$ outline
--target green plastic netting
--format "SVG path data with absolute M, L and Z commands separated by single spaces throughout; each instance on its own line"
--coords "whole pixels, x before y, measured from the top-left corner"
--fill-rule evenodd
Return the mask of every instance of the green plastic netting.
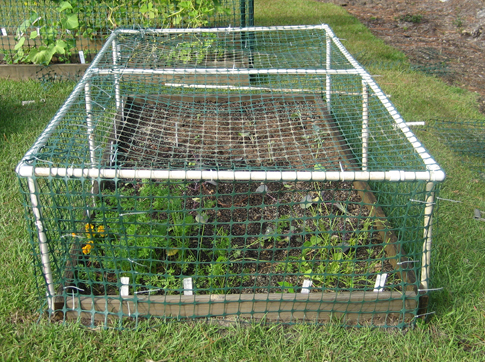
M 315 26 L 228 28 L 215 29 L 117 30 L 112 34 L 76 88 L 17 167 L 27 214 L 41 299 L 47 296 L 49 314 L 65 319 L 80 317 L 87 325 L 132 326 L 149 317 L 182 318 L 266 319 L 289 323 L 304 322 L 407 327 L 426 310 L 431 242 L 431 220 L 436 192 L 444 174 L 366 71 L 352 58 L 326 24 Z

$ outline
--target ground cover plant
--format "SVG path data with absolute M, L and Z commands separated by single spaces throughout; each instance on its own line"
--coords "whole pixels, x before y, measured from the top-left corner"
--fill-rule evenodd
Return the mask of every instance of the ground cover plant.
M 485 209 L 485 185 L 457 156 L 436 140 L 430 132 L 415 130 L 447 172 L 448 178 L 441 191 L 441 197 L 462 201 L 462 203 L 440 203 L 438 232 L 434 244 L 431 286 L 445 288 L 431 294 L 430 312 L 436 312 L 428 323 L 418 323 L 417 328 L 406 333 L 367 329 L 349 330 L 330 325 L 325 327 L 264 325 L 161 323 L 154 328 L 131 331 L 87 330 L 77 325 L 48 324 L 43 318 L 37 325 L 37 302 L 23 214 L 13 168 L 72 89 L 72 84 L 57 84 L 49 90 L 39 83 L 2 81 L 0 85 L 0 132 L 2 176 L 0 180 L 0 198 L 2 205 L 0 216 L 0 257 L 4 271 L 0 284 L 0 347 L 4 360 L 28 359 L 33 360 L 75 359 L 150 360 L 154 361 L 198 359 L 215 360 L 257 360 L 264 356 L 268 360 L 412 360 L 483 361 L 485 342 L 485 275 L 483 271 L 485 256 L 483 241 L 485 226 L 472 218 L 474 208 Z M 484 118 L 477 110 L 476 96 L 461 89 L 448 87 L 438 79 L 401 68 L 383 70 L 376 68 L 371 71 L 383 76 L 377 79 L 383 89 L 392 95 L 392 100 L 407 121 L 435 118 Z M 330 24 L 340 38 L 347 39 L 345 44 L 353 53 L 366 48 L 377 60 L 390 61 L 404 56 L 372 37 L 366 28 L 339 7 L 320 4 L 310 1 L 256 1 L 259 25 L 314 23 L 326 22 Z M 22 107 L 21 100 L 37 100 L 34 104 Z

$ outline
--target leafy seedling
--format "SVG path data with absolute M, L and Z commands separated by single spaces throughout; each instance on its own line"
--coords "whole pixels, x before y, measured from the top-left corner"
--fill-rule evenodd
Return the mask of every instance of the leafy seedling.
M 295 293 L 294 286 L 291 284 L 285 281 L 283 282 L 278 282 L 278 284 L 290 293 Z
M 197 213 L 195 217 L 195 219 L 198 223 L 205 224 L 208 222 L 208 216 L 202 213 L 201 214 Z
M 301 199 L 300 203 L 300 207 L 303 209 L 307 209 L 311 207 L 313 202 L 313 199 L 311 195 L 309 194 L 308 194 Z
M 314 171 L 321 172 L 326 171 L 325 167 L 323 165 L 319 164 L 315 164 L 314 169 Z

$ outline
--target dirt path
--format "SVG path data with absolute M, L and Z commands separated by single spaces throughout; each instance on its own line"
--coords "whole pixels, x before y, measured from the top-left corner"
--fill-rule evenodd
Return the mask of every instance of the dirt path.
M 403 51 L 409 58 L 413 64 L 432 66 L 445 64 L 449 71 L 441 76 L 448 84 L 464 88 L 480 94 L 480 106 L 482 113 L 485 113 L 485 0 L 316 0 L 325 3 L 332 3 L 342 6 L 370 29 L 372 33 L 382 39 L 388 44 Z

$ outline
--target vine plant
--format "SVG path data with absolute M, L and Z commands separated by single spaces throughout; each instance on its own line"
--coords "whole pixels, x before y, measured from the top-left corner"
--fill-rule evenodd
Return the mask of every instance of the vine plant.
M 47 0 L 46 5 L 51 2 L 57 15 L 57 20 L 48 19 L 36 11 L 32 11 L 29 18 L 23 21 L 21 25 L 17 28 L 14 63 L 22 62 L 48 65 L 55 55 L 61 61 L 68 61 L 72 49 L 76 47 L 76 40 L 80 38 L 93 39 L 107 29 L 111 30 L 123 25 L 123 19 L 131 19 L 131 23 L 143 27 L 160 27 L 164 28 L 177 27 L 186 27 L 193 28 L 207 26 L 211 17 L 217 14 L 228 14 L 230 10 L 220 5 L 220 0 L 76 0 Z M 27 38 L 32 40 L 39 39 L 41 45 L 34 47 L 26 47 Z

